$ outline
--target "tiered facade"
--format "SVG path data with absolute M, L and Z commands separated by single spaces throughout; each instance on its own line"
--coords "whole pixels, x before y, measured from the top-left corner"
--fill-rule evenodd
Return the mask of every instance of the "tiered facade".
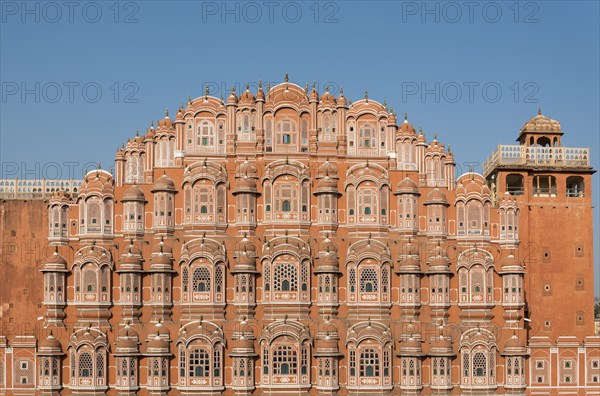
M 591 173 L 588 150 L 562 148 L 560 124 L 540 114 L 522 128 L 520 146 L 503 146 L 485 165 L 484 176 L 471 172 L 455 178 L 455 162 L 449 147 L 413 128 L 405 116 L 398 127 L 395 112 L 368 98 L 350 104 L 345 97 L 298 86 L 287 81 L 254 95 L 248 89 L 223 101 L 206 94 L 179 108 L 173 121 L 167 116 L 117 151 L 114 173 L 99 169 L 88 172 L 76 196 L 57 192 L 48 203 L 48 243 L 55 250 L 42 264 L 44 299 L 43 331 L 33 337 L 0 338 L 0 393 L 62 395 L 309 394 L 313 395 L 418 394 L 548 394 L 563 389 L 586 395 L 600 387 L 600 339 L 593 335 L 593 286 L 591 222 Z M 579 232 L 559 234 L 538 216 L 577 217 Z

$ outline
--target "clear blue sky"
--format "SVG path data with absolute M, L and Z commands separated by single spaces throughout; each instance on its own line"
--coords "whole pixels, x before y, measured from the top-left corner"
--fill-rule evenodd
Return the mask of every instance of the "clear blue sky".
M 86 162 L 101 162 L 105 168 L 113 164 L 115 149 L 138 129 L 143 133 L 152 121 L 163 117 L 166 106 L 173 112 L 189 96 L 201 96 L 207 83 L 218 97 L 233 85 L 281 80 L 287 70 L 291 80 L 302 85 L 314 81 L 321 87 L 342 85 L 347 98 L 360 100 L 368 89 L 370 98 L 386 102 L 401 116 L 406 111 L 415 127 L 422 126 L 429 139 L 436 132 L 440 141 L 451 144 L 460 167 L 468 170 L 467 162 L 482 163 L 498 144 L 512 144 L 522 124 L 541 107 L 544 113 L 560 121 L 566 134 L 563 143 L 568 146 L 591 147 L 594 167 L 599 170 L 600 132 L 599 2 L 595 1 L 475 2 L 471 8 L 463 2 L 376 2 L 372 1 L 302 2 L 205 2 L 177 1 L 79 2 L 71 8 L 59 2 L 2 1 L 0 12 L 0 80 L 2 84 L 0 117 L 2 177 L 12 177 L 16 174 L 53 177 L 58 162 L 62 177 L 68 177 L 71 168 L 79 178 Z M 596 294 L 600 294 L 599 246 L 600 224 L 595 210 Z M 599 178 L 594 175 L 595 207 L 600 207 Z

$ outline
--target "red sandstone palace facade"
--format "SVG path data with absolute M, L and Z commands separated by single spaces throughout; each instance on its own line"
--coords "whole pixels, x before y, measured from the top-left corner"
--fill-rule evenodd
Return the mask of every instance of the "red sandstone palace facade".
M 403 120 L 397 126 L 396 113 L 370 98 L 354 102 L 290 83 L 286 82 L 255 92 L 231 93 L 224 101 L 208 95 L 189 100 L 171 120 L 168 116 L 117 151 L 114 171 L 92 170 L 72 193 L 57 192 L 47 201 L 47 214 L 31 218 L 3 208 L 3 240 L 17 240 L 36 227 L 46 230 L 34 237 L 49 247 L 49 254 L 24 268 L 3 263 L 0 357 L 0 394 L 85 395 L 204 395 L 529 394 L 600 394 L 600 337 L 593 337 L 592 187 L 589 149 L 563 147 L 561 124 L 539 113 L 521 128 L 516 146 L 500 146 L 484 165 L 483 175 L 471 171 L 456 178 L 454 157 L 449 147 Z M 19 310 L 36 299 L 37 309 Z

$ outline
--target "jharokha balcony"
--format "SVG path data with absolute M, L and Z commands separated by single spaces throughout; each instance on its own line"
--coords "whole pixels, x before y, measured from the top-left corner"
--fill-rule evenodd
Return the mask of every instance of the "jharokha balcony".
M 589 148 L 545 147 L 521 145 L 499 145 L 492 155 L 486 160 L 483 166 L 484 177 L 486 177 L 497 167 L 524 167 L 522 166 L 557 168 L 590 168 Z

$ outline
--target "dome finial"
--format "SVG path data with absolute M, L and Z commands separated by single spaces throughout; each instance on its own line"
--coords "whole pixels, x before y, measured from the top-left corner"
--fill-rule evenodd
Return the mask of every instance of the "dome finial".
M 385 107 L 387 111 L 387 104 L 386 99 L 384 99 L 383 103 L 384 109 Z
M 541 107 L 542 106 L 538 107 L 538 115 L 541 115 L 542 114 Z
M 368 91 L 365 91 L 364 98 L 368 103 Z
M 310 84 L 306 83 L 305 88 L 305 93 L 308 94 L 309 90 L 309 85 Z
M 191 104 L 192 103 L 192 99 L 191 96 L 188 96 L 188 104 Z
M 246 91 L 249 91 L 249 83 L 247 83 L 246 86 Z
M 340 95 L 343 95 L 343 88 L 344 87 L 340 86 Z
M 289 82 L 289 77 L 287 71 L 285 74 L 285 79 L 284 77 L 285 82 Z
M 209 94 L 209 87 L 210 86 L 206 85 L 205 90 L 205 98 L 207 98 Z
M 136 137 L 139 137 L 139 130 L 136 129 Z
M 232 86 L 231 94 L 235 95 L 235 85 Z
M 261 81 L 263 80 L 259 80 L 259 88 L 262 89 L 263 82 Z
M 325 87 L 325 92 L 329 92 L 329 86 L 327 83 Z
M 404 116 L 404 120 L 407 121 L 408 117 L 407 113 L 405 111 Z
M 168 117 L 169 115 L 169 111 L 167 107 L 165 110 L 165 117 Z

